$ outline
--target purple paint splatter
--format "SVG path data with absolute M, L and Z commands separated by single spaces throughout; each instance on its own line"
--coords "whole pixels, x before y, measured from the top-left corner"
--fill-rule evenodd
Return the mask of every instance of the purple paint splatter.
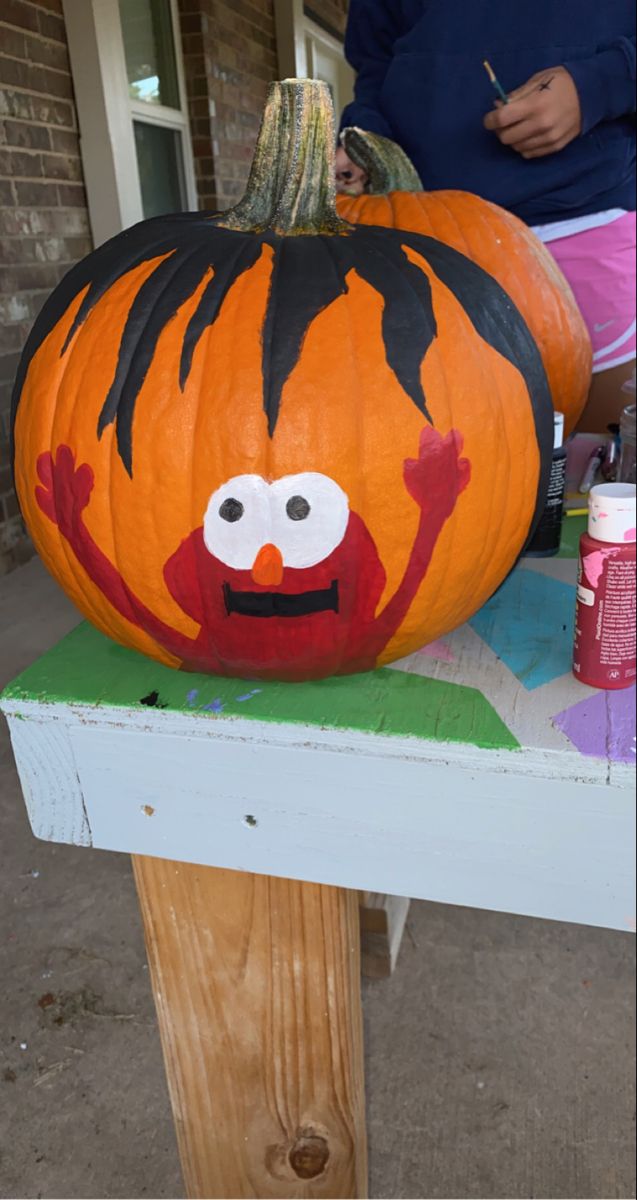
M 220 698 L 217 698 L 208 704 L 203 706 L 203 710 L 211 712 L 215 714 L 223 713 L 225 706 Z
M 563 711 L 553 718 L 553 722 L 583 754 L 622 763 L 636 763 L 635 704 L 635 687 L 614 691 L 600 692 Z
M 194 707 L 196 703 L 199 693 L 199 689 L 194 689 L 189 691 L 186 698 L 187 703 L 189 707 Z
M 241 703 L 246 701 L 261 693 L 262 689 L 254 689 L 254 690 L 242 695 L 237 698 L 237 702 Z

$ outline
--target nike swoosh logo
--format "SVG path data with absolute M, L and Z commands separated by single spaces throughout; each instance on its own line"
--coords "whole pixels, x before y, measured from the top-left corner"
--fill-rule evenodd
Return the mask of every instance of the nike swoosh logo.
M 597 333 L 604 331 L 607 328 L 614 323 L 614 318 L 604 323 L 594 325 L 594 331 Z

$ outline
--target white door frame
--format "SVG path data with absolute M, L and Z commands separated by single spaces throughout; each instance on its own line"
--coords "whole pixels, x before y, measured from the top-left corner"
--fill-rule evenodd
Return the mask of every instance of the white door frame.
M 352 97 L 352 87 L 347 85 L 346 75 L 350 77 L 353 86 L 353 74 L 345 59 L 342 39 L 329 32 L 306 10 L 303 0 L 274 0 L 278 58 L 281 76 L 301 78 L 321 76 L 313 61 L 314 49 L 326 51 L 328 58 L 338 59 L 338 83 L 334 93 L 337 108 L 346 104 Z
M 282 78 L 307 78 L 307 61 L 305 37 L 305 17 L 303 0 L 274 0 L 275 24 L 279 70 Z

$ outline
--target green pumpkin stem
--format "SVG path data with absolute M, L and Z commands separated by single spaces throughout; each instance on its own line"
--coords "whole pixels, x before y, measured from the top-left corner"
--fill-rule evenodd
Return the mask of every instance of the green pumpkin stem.
M 393 141 L 380 135 L 351 126 L 341 132 L 340 141 L 352 162 L 367 173 L 368 179 L 366 194 L 383 195 L 396 191 L 414 192 L 423 191 L 422 182 L 406 153 Z
M 229 229 L 250 232 L 261 232 L 268 228 L 282 235 L 341 234 L 348 233 L 352 227 L 338 217 L 335 206 L 335 130 L 333 105 L 330 90 L 326 84 L 315 80 L 289 79 L 270 86 L 246 192 L 239 204 L 216 219 L 216 224 Z

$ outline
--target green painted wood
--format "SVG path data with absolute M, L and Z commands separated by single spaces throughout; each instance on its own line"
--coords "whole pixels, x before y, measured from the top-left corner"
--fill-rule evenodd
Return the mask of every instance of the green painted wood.
M 563 521 L 560 551 L 557 557 L 562 558 L 573 559 L 578 558 L 579 552 L 579 544 L 580 538 L 587 528 L 588 519 L 586 516 L 576 517 L 565 517 Z
M 448 743 L 464 743 L 491 749 L 517 749 L 520 745 L 488 701 L 477 689 L 384 668 L 364 675 L 344 677 L 303 684 L 251 682 L 180 672 L 156 663 L 107 639 L 84 622 L 6 688 L 0 699 L 112 706 L 141 711 L 154 707 L 214 720 L 234 717 L 372 732 L 383 735 L 408 736 Z

